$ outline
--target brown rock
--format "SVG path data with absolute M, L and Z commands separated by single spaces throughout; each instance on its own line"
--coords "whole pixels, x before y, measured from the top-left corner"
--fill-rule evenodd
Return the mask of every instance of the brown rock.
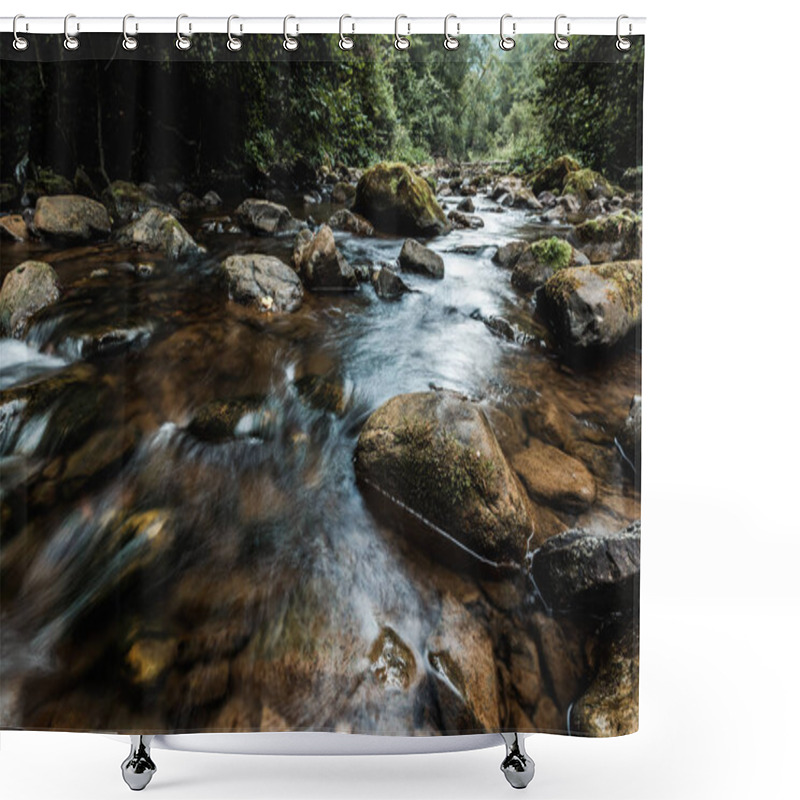
M 18 214 L 12 214 L 0 217 L 0 238 L 7 239 L 19 243 L 27 241 L 29 237 L 27 226 L 22 216 Z
M 6 275 L 0 293 L 0 334 L 9 335 L 19 338 L 23 334 L 28 321 L 35 313 L 58 300 L 61 294 L 56 273 L 49 264 L 36 261 L 26 261 L 14 268 Z
M 37 200 L 33 223 L 33 227 L 44 236 L 57 239 L 78 240 L 86 240 L 106 237 L 111 231 L 111 223 L 107 210 L 101 203 L 79 195 L 58 195 L 54 196 L 41 197 Z

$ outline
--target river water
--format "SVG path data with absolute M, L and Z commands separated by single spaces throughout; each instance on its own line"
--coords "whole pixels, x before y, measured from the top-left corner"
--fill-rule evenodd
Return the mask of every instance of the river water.
M 509 273 L 490 263 L 495 248 L 513 239 L 538 237 L 546 229 L 523 211 L 496 212 L 495 202 L 474 198 L 485 228 L 452 232 L 429 243 L 445 260 L 445 280 L 402 274 L 412 291 L 395 302 L 380 300 L 367 282 L 354 294 L 310 294 L 295 314 L 271 318 L 229 302 L 217 275 L 218 262 L 231 253 L 262 252 L 290 260 L 292 239 L 199 233 L 200 218 L 185 223 L 209 252 L 202 259 L 178 266 L 110 244 L 59 251 L 40 244 L 2 245 L 3 272 L 28 257 L 51 262 L 65 288 L 63 299 L 39 315 L 23 342 L 0 339 L 0 426 L 2 493 L 2 725 L 97 730 L 256 729 L 260 726 L 398 733 L 442 733 L 445 723 L 424 711 L 433 642 L 487 640 L 498 653 L 500 619 L 520 627 L 540 609 L 525 576 L 507 579 L 456 568 L 374 519 L 355 482 L 352 459 L 359 431 L 370 412 L 395 395 L 444 386 L 482 402 L 507 457 L 527 445 L 530 408 L 556 407 L 568 427 L 572 451 L 594 474 L 599 486 L 596 506 L 579 516 L 550 513 L 551 525 L 617 528 L 639 517 L 639 496 L 613 440 L 640 385 L 640 353 L 628 352 L 593 372 L 576 373 L 561 364 L 534 315 L 534 305 L 511 288 Z M 389 237 L 359 238 L 336 232 L 337 244 L 351 264 L 394 264 L 403 240 Z M 498 314 L 518 327 L 518 343 L 497 336 L 481 320 Z M 370 679 L 379 663 L 390 663 L 391 703 Z M 294 213 L 323 221 L 331 208 L 294 206 Z M 553 697 L 562 719 L 568 698 Z M 157 681 L 144 674 L 164 668 Z

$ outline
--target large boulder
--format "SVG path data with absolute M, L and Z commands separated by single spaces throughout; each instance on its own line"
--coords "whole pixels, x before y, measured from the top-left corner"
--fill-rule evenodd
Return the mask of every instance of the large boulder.
M 0 335 L 20 338 L 23 334 L 28 321 L 36 312 L 53 303 L 60 297 L 60 290 L 56 273 L 50 265 L 39 261 L 25 261 L 10 271 L 6 276 L 0 290 Z
M 167 213 L 171 213 L 175 210 L 163 203 L 159 202 L 153 193 L 144 188 L 127 181 L 119 180 L 113 182 L 102 192 L 101 199 L 116 225 L 123 225 L 141 217 L 149 208 L 158 208 Z
M 394 514 L 408 508 L 421 518 L 430 530 L 440 529 L 479 556 L 494 562 L 523 562 L 532 528 L 529 502 L 510 468 L 481 407 L 454 392 L 439 391 L 395 396 L 371 415 L 360 434 L 355 456 L 356 475 L 361 485 L 380 508 Z
M 574 235 L 579 248 L 585 253 L 591 263 L 603 263 L 611 261 L 641 258 L 642 248 L 642 218 L 628 209 L 624 209 L 613 214 L 585 221 L 575 228 Z
M 357 185 L 353 210 L 365 216 L 381 231 L 404 235 L 429 237 L 448 232 L 449 226 L 444 213 L 427 181 L 414 173 L 406 164 L 382 162 L 365 171 Z
M 287 207 L 268 200 L 250 198 L 243 201 L 235 212 L 241 224 L 253 232 L 268 235 L 274 235 L 295 230 L 298 226 Z
M 607 350 L 619 343 L 641 324 L 642 288 L 642 261 L 624 261 L 605 264 L 566 268 L 559 271 L 546 282 L 539 296 L 539 307 L 564 352 Z
M 610 533 L 594 533 L 581 529 L 570 530 L 550 538 L 534 554 L 532 562 L 532 575 L 537 588 L 545 602 L 554 610 L 566 612 L 576 611 L 594 615 L 629 613 L 637 606 L 639 585 L 641 525 L 637 522 L 623 530 Z
M 147 249 L 161 251 L 170 259 L 177 260 L 204 252 L 173 215 L 155 207 L 149 209 L 139 218 L 130 223 L 119 232 L 118 237 L 122 246 L 141 246 Z
M 57 239 L 85 241 L 94 238 L 104 238 L 110 233 L 111 225 L 109 216 L 104 206 L 98 202 L 79 195 L 58 195 L 38 198 L 32 225 L 43 236 Z
M 313 236 L 310 231 L 304 230 L 299 233 L 294 243 L 293 261 L 295 269 L 307 287 L 315 291 L 352 291 L 358 289 L 358 281 L 355 272 L 336 246 L 331 228 L 323 224 Z
M 568 173 L 564 182 L 562 190 L 563 194 L 572 194 L 578 197 L 583 205 L 590 201 L 602 198 L 610 198 L 614 195 L 613 188 L 607 179 L 602 174 L 587 168 Z
M 444 278 L 444 262 L 441 256 L 413 239 L 406 239 L 399 255 L 398 262 L 402 269 L 439 279 Z
M 261 310 L 277 312 L 293 312 L 300 307 L 303 297 L 303 288 L 299 277 L 291 268 L 275 257 L 258 254 L 231 255 L 222 263 L 230 298 L 241 304 L 255 307 Z
M 573 512 L 580 512 L 589 508 L 596 498 L 596 486 L 594 478 L 582 463 L 552 446 L 534 439 L 527 448 L 513 457 L 512 464 L 531 496 L 539 502 L 555 508 Z
M 530 187 L 536 195 L 544 191 L 561 191 L 569 174 L 580 170 L 580 165 L 575 159 L 567 155 L 563 155 L 551 162 L 533 175 L 529 182 Z

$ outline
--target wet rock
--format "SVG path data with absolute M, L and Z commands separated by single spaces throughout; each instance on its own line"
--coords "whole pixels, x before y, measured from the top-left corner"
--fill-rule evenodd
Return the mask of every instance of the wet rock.
M 299 308 L 303 299 L 303 288 L 299 277 L 291 268 L 275 257 L 258 254 L 230 255 L 222 264 L 228 288 L 229 297 L 240 304 L 254 307 L 264 311 L 281 312 L 293 312 Z
M 624 261 L 605 264 L 563 269 L 548 280 L 539 296 L 539 307 L 562 348 L 567 352 L 607 350 L 619 343 L 641 324 L 642 282 L 642 261 Z
M 614 214 L 585 221 L 575 228 L 574 235 L 578 246 L 593 264 L 641 258 L 642 247 L 641 243 L 642 229 L 642 219 L 628 209 L 624 209 Z
M 632 192 L 641 192 L 642 188 L 643 174 L 643 170 L 642 166 L 628 167 L 622 175 L 619 182 L 621 187 L 626 190 Z
M 443 598 L 440 624 L 427 643 L 427 661 L 435 679 L 434 684 L 441 716 L 442 733 L 494 731 L 500 727 L 497 673 L 491 639 L 483 626 L 462 604 L 448 594 Z
M 21 338 L 24 333 L 28 320 L 37 312 L 58 300 L 61 295 L 57 274 L 49 264 L 36 261 L 25 261 L 10 271 L 6 276 L 0 290 L 0 334 L 17 338 Z
M 541 215 L 542 220 L 549 223 L 562 223 L 566 222 L 567 216 L 567 212 L 563 205 L 556 204 L 551 208 Z
M 511 462 L 531 496 L 543 504 L 568 511 L 577 512 L 585 510 L 596 500 L 596 485 L 593 477 L 583 464 L 554 447 L 533 439 L 529 447 L 515 455 Z
M 341 230 L 349 232 L 359 236 L 373 236 L 375 232 L 374 228 L 371 223 L 363 217 L 345 209 L 342 209 L 332 214 L 329 220 L 329 224 L 332 229 Z
M 222 200 L 220 196 L 215 190 L 210 190 L 206 192 L 202 199 L 203 204 L 206 208 L 210 208 L 218 206 L 222 204 Z
M 542 204 L 530 189 L 520 188 L 514 193 L 511 205 L 514 208 L 532 210 L 537 211 L 543 208 Z
M 371 646 L 368 655 L 370 662 L 370 671 L 378 682 L 388 688 L 407 690 L 416 678 L 417 667 L 413 652 L 391 627 L 384 627 Z
M 242 225 L 253 232 L 271 236 L 296 230 L 299 224 L 292 216 L 288 209 L 284 206 L 268 200 L 254 199 L 247 199 L 240 204 L 235 213 Z
M 484 222 L 479 216 L 472 214 L 467 214 L 457 210 L 451 210 L 447 216 L 455 228 L 464 229 L 478 229 L 484 227 Z
M 116 225 L 125 225 L 140 217 L 150 208 L 158 208 L 170 214 L 174 209 L 165 204 L 158 201 L 155 194 L 155 186 L 150 192 L 146 190 L 146 185 L 138 186 L 130 182 L 118 180 L 113 182 L 102 192 L 101 199 Z
M 57 195 L 38 198 L 32 225 L 38 233 L 46 237 L 65 240 L 80 240 L 87 241 L 94 238 L 104 238 L 110 233 L 111 225 L 107 211 L 101 203 L 78 195 Z
M 369 264 L 353 264 L 352 266 L 358 281 L 361 284 L 370 282 L 372 278 L 373 270 Z
M 356 192 L 356 187 L 352 184 L 340 181 L 334 185 L 331 195 L 331 202 L 344 205 L 349 204 L 354 200 Z
M 393 269 L 384 265 L 381 269 L 375 272 L 372 277 L 372 283 L 376 293 L 381 299 L 392 300 L 398 299 L 404 294 L 410 292 L 409 288 L 396 273 Z
M 640 523 L 636 522 L 624 530 L 608 533 L 591 533 L 582 529 L 574 529 L 549 538 L 533 556 L 532 574 L 537 587 L 545 602 L 553 609 L 559 611 L 577 611 L 595 615 L 631 612 L 638 602 L 638 591 L 640 568 Z
M 475 206 L 473 200 L 469 197 L 466 197 L 457 204 L 457 210 L 464 213 L 471 214 L 475 212 Z
M 433 278 L 442 279 L 444 275 L 444 262 L 441 256 L 417 241 L 409 238 L 405 240 L 398 259 L 400 267 L 411 272 L 426 275 Z
M 510 341 L 515 341 L 516 335 L 515 328 L 505 318 L 498 316 L 493 316 L 483 319 L 484 324 L 493 332 L 502 337 Z
M 20 214 L 13 214 L 0 217 L 0 239 L 4 239 L 20 243 L 27 241 L 29 237 L 28 229 L 24 219 Z
M 514 265 L 511 280 L 513 286 L 523 292 L 531 292 L 536 290 L 554 275 L 557 271 L 575 264 L 572 246 L 567 242 L 555 236 L 535 242 L 519 255 Z
M 575 734 L 596 737 L 605 737 L 631 734 L 638 730 L 639 692 L 639 653 L 638 638 L 630 632 L 612 643 L 602 660 L 596 677 L 584 694 L 573 705 L 570 716 L 570 728 Z
M 349 399 L 345 392 L 345 387 L 341 381 L 329 376 L 310 373 L 297 378 L 294 383 L 300 397 L 309 405 L 314 408 L 341 416 L 346 412 Z
M 530 243 L 518 240 L 510 242 L 506 245 L 499 247 L 492 258 L 492 262 L 497 265 L 504 268 L 512 268 L 521 255 L 530 248 Z
M 187 427 L 187 431 L 194 437 L 203 441 L 215 443 L 235 438 L 253 438 L 270 439 L 274 434 L 276 422 L 273 412 L 265 406 L 264 397 L 244 397 L 212 401 L 199 408 Z
M 428 237 L 446 233 L 449 229 L 449 224 L 427 181 L 413 173 L 406 164 L 382 162 L 365 171 L 357 185 L 353 209 L 367 218 L 381 231 L 403 235 Z
M 617 440 L 625 455 L 637 471 L 641 468 L 641 396 L 637 395 L 632 398 L 628 415 L 617 436 Z
M 140 217 L 121 230 L 118 235 L 119 242 L 124 246 L 138 245 L 150 250 L 162 251 L 170 260 L 184 259 L 206 252 L 199 246 L 175 217 L 168 213 L 157 208 L 150 208 Z
M 580 170 L 580 165 L 575 159 L 567 155 L 563 155 L 550 163 L 533 175 L 529 182 L 530 187 L 537 196 L 544 191 L 561 191 L 568 176 L 572 173 Z
M 478 555 L 495 562 L 522 561 L 532 528 L 529 504 L 519 483 L 508 465 L 485 415 L 479 406 L 452 392 L 443 391 L 395 396 L 371 415 L 361 432 L 355 454 L 356 475 L 362 487 L 377 493 L 372 499 L 390 509 L 396 504 L 409 508 L 426 522 L 443 530 Z M 435 537 L 435 530 L 425 533 Z
M 293 263 L 305 286 L 314 291 L 352 291 L 358 288 L 358 281 L 354 271 L 336 246 L 332 230 L 329 226 L 323 224 L 315 234 L 305 230 L 300 232 L 295 240 L 293 256 Z

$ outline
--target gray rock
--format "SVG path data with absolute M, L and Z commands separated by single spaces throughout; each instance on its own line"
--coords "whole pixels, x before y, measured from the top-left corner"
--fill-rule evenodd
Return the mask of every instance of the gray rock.
M 384 265 L 381 269 L 375 272 L 372 277 L 372 283 L 375 289 L 376 294 L 382 299 L 391 300 L 399 299 L 402 295 L 409 292 L 409 288 L 396 273 L 393 269 Z
M 241 304 L 252 306 L 264 311 L 281 312 L 294 312 L 302 305 L 303 291 L 301 280 L 291 268 L 275 257 L 258 254 L 231 255 L 223 261 L 222 268 L 225 274 L 230 298 Z
M 49 264 L 36 261 L 25 261 L 10 271 L 6 276 L 0 290 L 0 334 L 21 338 L 28 321 L 36 312 L 58 300 L 60 296 L 60 290 L 56 273 Z
M 177 260 L 193 256 L 205 252 L 193 239 L 174 216 L 158 208 L 150 208 L 139 218 L 130 223 L 118 233 L 118 239 L 123 246 L 139 245 L 151 250 L 162 251 L 170 260 Z
M 530 248 L 530 243 L 523 241 L 517 240 L 509 243 L 498 248 L 492 259 L 493 263 L 504 268 L 513 268 L 520 256 Z
M 240 204 L 235 213 L 243 226 L 254 232 L 269 235 L 274 235 L 297 229 L 298 224 L 285 206 L 267 200 L 257 199 L 247 199 Z
M 294 246 L 293 259 L 294 266 L 305 286 L 314 291 L 352 291 L 358 289 L 358 280 L 354 271 L 336 246 L 331 228 L 327 225 L 322 225 L 315 235 L 306 230 L 301 231 L 296 238 Z
M 210 190 L 203 196 L 202 201 L 205 207 L 209 208 L 218 206 L 222 204 L 222 200 L 219 194 L 213 190 Z
M 102 192 L 101 199 L 116 225 L 126 224 L 140 217 L 150 208 L 158 208 L 168 213 L 177 213 L 176 210 L 158 200 L 156 186 L 144 183 L 138 186 L 130 182 L 118 180 L 113 182 Z
M 456 207 L 458 211 L 470 214 L 474 212 L 475 208 L 473 200 L 469 197 L 466 197 L 458 203 Z
M 632 611 L 638 602 L 638 589 L 640 569 L 640 523 L 636 522 L 624 530 L 612 533 L 591 533 L 581 529 L 570 530 L 550 538 L 534 554 L 532 561 L 532 575 L 537 588 L 543 599 L 553 610 L 583 612 L 594 615 L 601 615 Z
M 363 217 L 346 209 L 341 209 L 330 216 L 328 223 L 332 229 L 346 231 L 361 236 L 373 236 L 375 231 L 371 223 Z
M 444 262 L 442 257 L 417 241 L 409 238 L 405 240 L 398 259 L 399 266 L 406 270 L 439 279 L 444 278 Z
M 483 219 L 476 215 L 472 214 L 467 214 L 457 210 L 453 210 L 448 213 L 448 218 L 455 228 L 468 229 L 476 229 L 484 227 Z

